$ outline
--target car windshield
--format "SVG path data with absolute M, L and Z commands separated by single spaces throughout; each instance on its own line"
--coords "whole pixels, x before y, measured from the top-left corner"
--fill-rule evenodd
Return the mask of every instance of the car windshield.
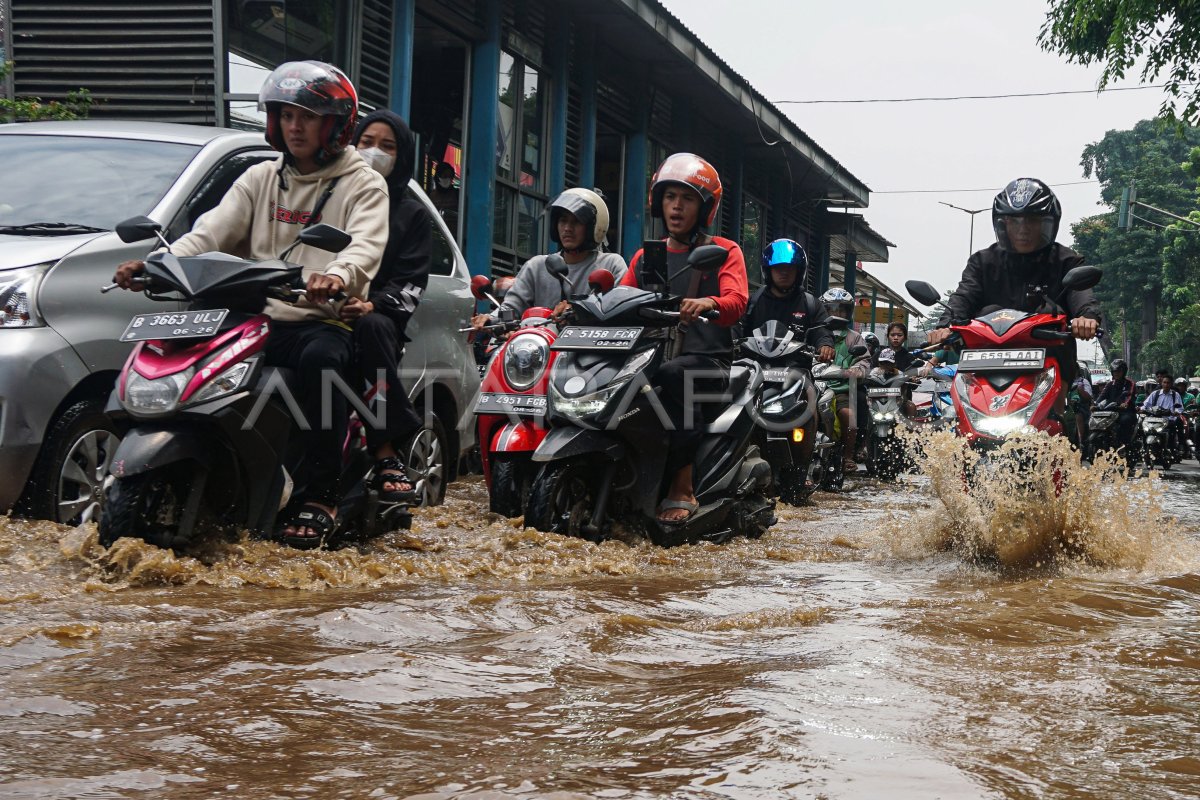
M 148 214 L 199 150 L 198 146 L 145 140 L 71 136 L 26 135 L 0 135 L 0 229 L 48 223 L 112 230 L 118 222 L 129 217 Z

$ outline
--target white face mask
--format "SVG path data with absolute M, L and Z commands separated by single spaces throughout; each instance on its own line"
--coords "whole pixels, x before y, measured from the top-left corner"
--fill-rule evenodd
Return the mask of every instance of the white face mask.
M 395 162 L 395 157 L 386 153 L 379 148 L 375 147 L 358 150 L 360 155 L 368 165 L 385 177 L 391 173 Z
M 453 179 L 449 177 L 439 177 L 435 180 L 439 186 L 443 188 L 450 188 L 452 184 Z

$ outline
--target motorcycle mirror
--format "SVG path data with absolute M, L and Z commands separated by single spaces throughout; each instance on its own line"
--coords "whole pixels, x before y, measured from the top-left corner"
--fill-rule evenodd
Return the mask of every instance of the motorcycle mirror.
M 857 357 L 867 354 L 869 350 L 866 345 L 859 344 L 849 348 L 850 355 Z
M 568 274 L 568 266 L 562 256 L 557 253 L 553 253 L 546 257 L 546 264 L 548 271 L 560 281 L 566 278 Z
M 725 262 L 728 257 L 728 250 L 720 245 L 711 244 L 698 247 L 694 249 L 689 253 L 687 261 L 689 267 L 704 272 L 710 272 L 720 268 Z
M 322 223 L 306 228 L 300 232 L 296 242 L 332 253 L 341 252 L 351 241 L 352 237 L 344 231 L 331 225 Z
M 1071 269 L 1064 276 L 1061 283 L 1066 291 L 1082 291 L 1096 286 L 1100 281 L 1103 274 L 1102 270 L 1097 267 L 1089 265 L 1083 265 Z
M 146 216 L 137 216 L 125 220 L 117 224 L 116 231 L 122 242 L 132 243 L 153 238 L 163 230 L 162 226 L 158 223 Z
M 602 294 L 606 293 L 612 289 L 615 281 L 614 275 L 608 269 L 598 268 L 589 273 L 588 278 L 589 289 L 594 293 L 598 294 Z
M 922 304 L 930 306 L 935 305 L 941 301 L 941 295 L 929 282 L 914 280 L 909 280 L 905 282 L 905 289 L 912 297 Z
M 472 294 L 475 299 L 482 301 L 487 300 L 487 294 L 491 291 L 492 285 L 491 279 L 485 275 L 476 275 L 471 279 L 470 288 Z

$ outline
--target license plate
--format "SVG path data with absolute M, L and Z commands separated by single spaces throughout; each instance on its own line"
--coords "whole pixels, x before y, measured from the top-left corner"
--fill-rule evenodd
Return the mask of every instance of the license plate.
M 643 330 L 641 327 L 607 328 L 584 326 L 570 326 L 561 330 L 552 346 L 552 350 L 629 350 L 634 346 Z
M 878 387 L 874 388 L 868 388 L 867 393 L 868 397 L 896 397 L 901 396 L 902 390 L 897 387 L 885 387 L 881 388 Z
M 996 350 L 965 350 L 961 353 L 958 367 L 960 371 L 1025 371 L 1043 368 L 1045 359 L 1045 348 L 1028 348 L 1024 349 Z
M 218 333 L 221 323 L 229 313 L 228 309 L 213 309 L 202 311 L 192 311 L 150 314 L 141 314 L 133 317 L 119 340 L 127 342 L 161 339 L 176 339 L 210 337 Z
M 788 369 L 768 369 L 763 371 L 763 381 L 771 383 L 781 383 L 785 382 L 788 373 Z
M 545 395 L 528 395 L 497 393 L 481 393 L 474 409 L 474 414 L 515 414 L 533 416 L 543 416 L 546 411 L 547 399 Z

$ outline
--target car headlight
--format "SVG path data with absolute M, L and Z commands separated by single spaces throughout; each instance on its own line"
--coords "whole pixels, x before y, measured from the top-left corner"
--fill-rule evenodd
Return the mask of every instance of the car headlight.
M 46 324 L 38 311 L 36 300 L 37 289 L 41 280 L 51 263 L 0 272 L 0 328 L 21 328 L 41 327 Z
M 533 386 L 544 372 L 548 359 L 549 349 L 545 339 L 538 335 L 532 334 L 523 336 L 519 335 L 515 336 L 508 342 L 504 352 L 503 368 L 506 381 L 516 390 L 526 390 Z
M 223 371 L 206 383 L 189 401 L 193 403 L 206 401 L 218 398 L 236 391 L 241 385 L 252 365 L 250 361 L 242 361 Z
M 149 379 L 131 370 L 126 381 L 125 392 L 122 402 L 123 406 L 131 412 L 153 415 L 169 413 L 177 407 L 181 394 L 194 375 L 194 368 L 190 367 L 183 371 L 155 379 Z

